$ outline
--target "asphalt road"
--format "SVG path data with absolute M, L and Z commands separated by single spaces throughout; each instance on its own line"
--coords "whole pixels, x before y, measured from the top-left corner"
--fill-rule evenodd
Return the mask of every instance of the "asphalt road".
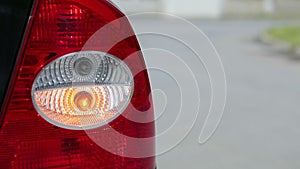
M 289 59 L 287 55 L 258 42 L 257 37 L 262 31 L 271 26 L 284 25 L 294 23 L 294 21 L 235 21 L 231 20 L 215 21 L 192 20 L 193 23 L 207 34 L 220 54 L 227 76 L 228 92 L 225 112 L 220 125 L 213 137 L 206 144 L 199 144 L 198 140 L 205 115 L 205 111 L 209 102 L 209 87 L 207 83 L 208 79 L 204 77 L 205 72 L 199 67 L 199 74 L 203 73 L 203 77 L 199 82 L 203 83 L 200 90 L 204 98 L 201 103 L 203 114 L 199 116 L 193 129 L 181 143 L 169 151 L 158 156 L 158 169 L 296 169 L 300 168 L 300 103 L 300 63 Z M 176 110 L 180 101 L 177 87 L 172 79 L 164 80 L 158 71 L 150 71 L 152 86 L 165 91 L 165 95 L 159 92 L 155 92 L 156 108 L 161 116 L 157 123 L 157 130 L 160 135 L 176 120 Z M 136 24 L 142 27 L 156 27 L 183 35 L 192 41 L 195 36 L 189 31 L 184 31 L 184 27 L 178 26 L 172 20 L 149 18 L 139 19 Z M 166 147 L 174 141 L 172 137 L 158 142 Z M 189 122 L 182 121 L 177 127 L 178 135 L 182 135 L 179 128 L 187 126 Z M 164 41 L 154 40 L 157 47 L 166 45 Z M 186 57 L 185 52 L 177 51 L 177 55 L 183 59 Z M 147 63 L 153 65 L 156 61 L 151 62 L 151 57 L 147 56 Z M 199 65 L 191 63 L 192 70 L 196 70 Z M 188 82 L 181 87 L 188 88 Z M 173 65 L 173 61 L 169 61 L 168 65 Z M 163 106 L 167 101 L 167 109 Z M 151 43 L 144 40 L 143 44 Z M 181 112 L 188 116 L 188 112 Z M 164 56 L 160 56 L 162 61 Z M 197 44 L 201 46 L 206 44 Z

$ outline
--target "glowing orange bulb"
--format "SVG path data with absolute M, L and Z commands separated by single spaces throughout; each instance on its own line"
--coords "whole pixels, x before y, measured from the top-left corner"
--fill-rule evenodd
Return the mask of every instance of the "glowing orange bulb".
M 77 108 L 81 111 L 87 111 L 91 109 L 92 108 L 93 98 L 90 93 L 83 91 L 78 93 L 77 93 L 74 98 L 74 102 Z

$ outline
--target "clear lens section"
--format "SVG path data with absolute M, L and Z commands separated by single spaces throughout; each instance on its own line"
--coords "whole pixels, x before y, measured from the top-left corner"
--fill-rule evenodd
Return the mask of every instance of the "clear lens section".
M 40 114 L 43 117 L 52 124 L 65 128 L 72 129 L 93 128 L 98 127 L 109 122 L 119 115 L 126 107 L 129 103 L 133 92 L 133 77 L 128 67 L 120 60 L 110 55 L 99 52 L 95 52 L 87 51 L 88 52 L 73 53 L 62 57 L 45 66 L 36 78 L 32 90 L 32 98 L 36 109 Z

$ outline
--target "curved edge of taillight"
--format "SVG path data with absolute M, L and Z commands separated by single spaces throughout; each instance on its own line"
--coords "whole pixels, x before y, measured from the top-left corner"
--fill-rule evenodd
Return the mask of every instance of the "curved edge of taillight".
M 9 149 L 5 148 L 1 146 L 2 151 L 1 155 L 0 166 L 8 168 L 23 167 L 26 163 L 28 168 L 37 168 L 34 166 L 51 167 L 61 165 L 82 167 L 101 166 L 122 168 L 135 169 L 143 167 L 152 168 L 155 164 L 155 156 L 136 158 L 121 156 L 119 152 L 110 152 L 96 145 L 94 141 L 83 131 L 71 130 L 54 125 L 43 119 L 36 110 L 32 102 L 31 92 L 31 88 L 35 79 L 44 66 L 48 65 L 52 61 L 59 58 L 69 53 L 76 52 L 82 48 L 86 40 L 96 31 L 106 24 L 124 16 L 119 10 L 108 1 L 84 0 L 63 0 L 59 1 L 51 0 L 35 0 L 23 42 L 10 84 L 10 88 L 6 97 L 6 102 L 3 107 L 1 115 L 0 142 L 3 145 L 9 145 Z M 147 118 L 154 118 L 151 96 L 151 89 L 148 75 L 140 47 L 136 36 L 125 39 L 110 49 L 109 54 L 115 56 L 121 60 L 131 61 L 127 66 L 132 70 L 134 66 L 143 71 L 138 74 L 133 78 L 135 89 L 130 102 L 133 104 L 133 108 L 128 108 L 124 111 L 131 115 L 142 115 L 137 113 L 142 111 L 152 114 Z M 132 121 L 124 116 L 119 116 L 108 123 L 109 125 L 125 137 L 146 138 L 155 136 L 154 120 L 148 123 L 140 123 Z M 122 140 L 111 140 L 117 151 L 126 151 L 126 141 Z M 133 31 L 129 23 L 127 23 L 121 28 L 129 31 Z M 101 51 L 106 42 L 102 41 L 99 46 L 94 47 Z M 101 7 L 103 13 L 94 11 Z M 67 162 L 63 161 L 65 157 L 72 159 Z M 123 34 L 125 30 L 115 29 Z M 135 150 L 130 151 L 142 151 L 137 146 Z M 113 36 L 117 32 L 107 32 Z M 155 146 L 155 142 L 146 145 Z M 76 27 L 75 32 L 69 30 Z M 105 134 L 99 133 L 105 139 Z M 153 146 L 146 149 L 155 149 Z M 100 128 L 105 129 L 105 125 Z M 96 161 L 95 157 L 99 157 Z

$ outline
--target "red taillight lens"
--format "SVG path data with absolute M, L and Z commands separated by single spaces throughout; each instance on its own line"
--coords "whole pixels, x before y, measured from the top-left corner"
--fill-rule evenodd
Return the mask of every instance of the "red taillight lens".
M 135 146 L 128 142 L 127 138 L 152 138 L 155 134 L 152 102 L 149 98 L 151 90 L 144 62 L 136 36 L 129 36 L 110 48 L 109 44 L 117 39 L 116 35 L 129 34 L 133 31 L 128 21 L 115 22 L 117 18 L 125 17 L 122 13 L 105 0 L 36 0 L 31 22 L 29 26 L 16 69 L 2 114 L 0 141 L 0 168 L 85 168 L 122 169 L 152 169 L 155 165 L 155 157 L 139 158 L 123 157 L 126 151 L 150 154 L 149 151 L 154 152 L 154 139 L 147 139 L 146 143 L 140 142 Z M 106 31 L 104 37 L 97 40 L 88 50 L 101 52 L 110 49 L 107 53 L 123 61 L 131 71 L 145 70 L 133 76 L 134 90 L 130 101 L 132 106 L 127 107 L 121 114 L 127 114 L 117 116 L 108 124 L 102 125 L 96 130 L 92 131 L 95 138 L 101 142 L 105 142 L 112 147 L 113 153 L 105 150 L 91 139 L 85 131 L 68 129 L 48 122 L 36 110 L 32 101 L 32 88 L 39 73 L 47 66 L 66 55 L 81 51 L 88 39 L 98 30 L 113 20 L 115 28 Z M 88 93 L 89 89 L 83 92 L 81 91 L 74 95 L 74 102 L 80 110 L 86 111 L 93 102 L 93 96 Z M 142 116 L 152 123 L 139 123 L 128 120 L 130 116 Z M 90 71 L 86 66 L 90 62 L 82 61 L 83 65 L 80 69 L 81 76 Z M 113 129 L 125 137 L 115 139 L 109 128 Z

